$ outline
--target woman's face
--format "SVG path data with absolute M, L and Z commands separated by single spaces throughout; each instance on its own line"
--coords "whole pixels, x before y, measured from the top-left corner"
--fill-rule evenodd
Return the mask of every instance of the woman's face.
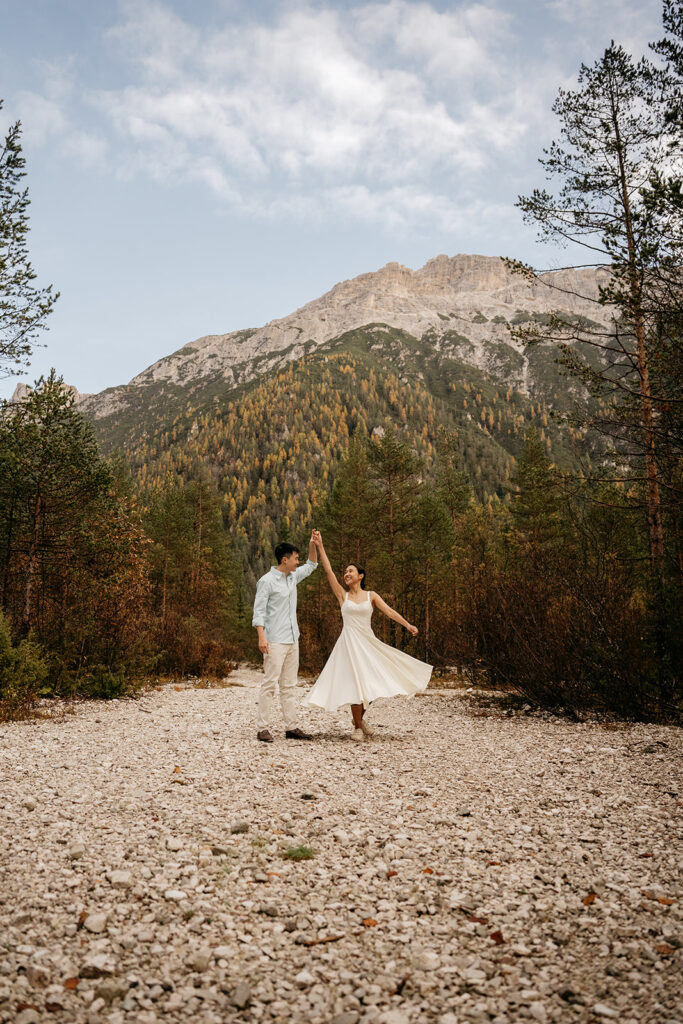
M 356 584 L 360 584 L 363 577 L 359 574 L 355 565 L 348 565 L 344 573 L 344 581 L 348 588 Z

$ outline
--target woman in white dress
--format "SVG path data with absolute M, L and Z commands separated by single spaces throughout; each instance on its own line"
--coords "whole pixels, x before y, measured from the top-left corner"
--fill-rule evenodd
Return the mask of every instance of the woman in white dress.
M 375 699 L 399 695 L 411 696 L 426 689 L 432 672 L 432 667 L 379 640 L 371 630 L 372 609 L 377 608 L 390 618 L 402 625 L 414 636 L 419 631 L 393 609 L 375 592 L 365 591 L 364 570 L 352 562 L 344 572 L 345 590 L 338 581 L 332 569 L 319 531 L 313 530 L 313 537 L 330 586 L 340 604 L 343 623 L 342 632 L 324 668 L 303 702 L 330 711 L 350 704 L 354 727 L 353 740 L 363 741 L 364 737 L 373 735 L 374 731 L 364 718 L 365 711 Z

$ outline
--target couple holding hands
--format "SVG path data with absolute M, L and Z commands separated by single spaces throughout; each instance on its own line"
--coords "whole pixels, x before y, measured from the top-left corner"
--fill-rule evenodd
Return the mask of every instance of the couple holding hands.
M 330 711 L 349 704 L 354 726 L 353 739 L 360 741 L 374 732 L 363 716 L 374 700 L 398 695 L 411 696 L 426 689 L 431 675 L 432 667 L 379 640 L 372 631 L 371 618 L 375 608 L 403 626 L 414 636 L 418 631 L 376 593 L 365 589 L 365 569 L 352 562 L 343 573 L 344 587 L 334 574 L 319 531 L 313 529 L 306 563 L 299 566 L 299 551 L 293 544 L 282 542 L 275 549 L 276 565 L 258 581 L 252 623 L 258 631 L 258 646 L 264 658 L 264 677 L 258 700 L 258 740 L 273 742 L 269 726 L 275 688 L 278 683 L 286 738 L 311 739 L 297 724 L 296 688 L 298 667 L 297 585 L 317 568 L 319 558 L 331 588 L 341 607 L 342 631 L 330 656 L 317 680 L 303 702 Z

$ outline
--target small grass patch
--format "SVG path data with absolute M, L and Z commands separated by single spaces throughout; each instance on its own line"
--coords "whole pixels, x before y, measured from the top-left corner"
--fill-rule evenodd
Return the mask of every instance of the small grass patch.
M 297 861 L 311 859 L 315 856 L 315 851 L 307 845 L 299 845 L 297 846 L 290 846 L 283 850 L 282 855 L 285 859 L 295 860 Z

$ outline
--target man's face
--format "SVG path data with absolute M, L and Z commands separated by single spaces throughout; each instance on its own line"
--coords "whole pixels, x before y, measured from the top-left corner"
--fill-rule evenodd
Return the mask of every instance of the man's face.
M 293 552 L 293 553 L 283 558 L 280 564 L 280 566 L 287 574 L 295 571 L 299 564 L 299 552 Z

